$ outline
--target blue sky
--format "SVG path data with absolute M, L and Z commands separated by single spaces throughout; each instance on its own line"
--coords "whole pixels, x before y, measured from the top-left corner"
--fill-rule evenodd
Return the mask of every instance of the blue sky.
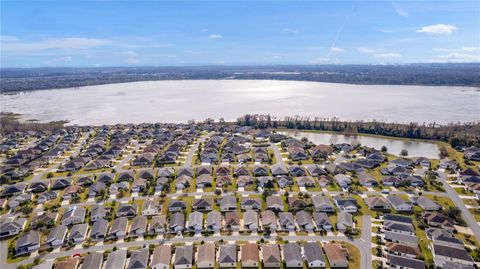
M 478 62 L 480 58 L 480 1 L 254 1 L 31 1 L 9 1 L 1 0 L 1 67 L 71 66 L 92 66 L 186 65 L 297 64 L 370 64 L 436 62 Z

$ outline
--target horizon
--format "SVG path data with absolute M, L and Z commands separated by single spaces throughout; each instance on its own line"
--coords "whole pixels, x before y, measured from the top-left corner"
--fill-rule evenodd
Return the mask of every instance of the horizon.
M 372 2 L 346 1 L 335 2 L 287 1 L 278 2 L 250 1 L 244 2 L 140 1 L 133 3 L 121 1 L 72 1 L 68 2 L 48 1 L 2 1 L 1 31 L 0 42 L 1 66 L 9 68 L 30 67 L 116 67 L 167 66 L 324 65 L 398 65 L 420 63 L 480 63 L 480 45 L 477 26 L 480 7 L 476 1 L 442 1 L 440 6 L 430 1 L 376 1 Z

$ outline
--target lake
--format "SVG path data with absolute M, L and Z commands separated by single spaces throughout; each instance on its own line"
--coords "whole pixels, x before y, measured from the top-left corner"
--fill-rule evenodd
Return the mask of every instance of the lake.
M 399 140 L 372 136 L 347 136 L 340 134 L 307 132 L 297 131 L 282 131 L 281 133 L 300 139 L 305 137 L 310 141 L 316 144 L 326 144 L 349 143 L 349 144 L 358 142 L 360 144 L 380 150 L 384 144 L 387 148 L 389 153 L 399 156 L 402 149 L 407 149 L 409 157 L 426 157 L 432 159 L 439 159 L 439 151 L 438 147 L 435 143 L 423 142 L 416 140 L 409 140 L 403 139 Z
M 336 117 L 347 120 L 373 120 L 396 122 L 435 122 L 439 123 L 462 122 L 478 120 L 480 113 L 480 92 L 479 88 L 463 87 L 393 86 L 377 85 L 354 85 L 330 83 L 262 80 L 185 80 L 181 81 L 148 81 L 91 86 L 74 89 L 61 89 L 34 91 L 11 95 L 1 94 L 1 111 L 20 113 L 24 119 L 37 119 L 41 121 L 62 120 L 69 120 L 71 124 L 85 125 L 90 124 L 140 123 L 145 122 L 185 122 L 191 119 L 202 120 L 208 117 L 218 119 L 222 117 L 226 120 L 233 120 L 247 113 L 268 113 L 277 117 L 298 115 L 314 117 Z

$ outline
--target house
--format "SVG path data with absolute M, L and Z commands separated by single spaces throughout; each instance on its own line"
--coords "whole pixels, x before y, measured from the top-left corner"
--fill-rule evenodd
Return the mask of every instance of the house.
M 174 212 L 170 217 L 169 225 L 169 229 L 171 233 L 179 233 L 183 231 L 185 227 L 185 215 L 181 212 Z
M 19 206 L 24 203 L 33 199 L 33 197 L 32 193 L 23 193 L 16 196 L 11 197 L 8 202 L 8 207 L 13 211 Z
M 279 164 L 272 165 L 271 168 L 271 172 L 273 176 L 286 175 L 290 174 L 289 173 L 285 166 L 283 164 L 277 163 Z
M 314 187 L 315 185 L 315 180 L 310 176 L 305 176 L 303 177 L 298 177 L 297 179 L 297 183 L 299 187 Z
M 243 176 L 249 176 L 250 174 L 250 173 L 247 167 L 243 166 L 237 166 L 234 170 L 234 174 L 236 177 Z
M 192 180 L 192 178 L 188 176 L 184 175 L 177 177 L 177 182 L 175 186 L 177 190 L 182 190 L 189 187 Z
M 139 237 L 144 235 L 146 231 L 147 225 L 147 217 L 145 216 L 139 215 L 141 216 L 137 216 L 132 219 L 130 229 L 129 235 Z
M 389 231 L 392 232 L 405 234 L 414 236 L 415 234 L 415 229 L 412 223 L 408 223 L 395 221 L 389 220 L 384 220 L 383 227 L 385 231 Z
M 196 211 L 200 211 L 202 212 L 207 211 L 211 211 L 212 210 L 213 202 L 213 198 L 209 197 L 204 197 L 206 198 L 198 198 L 193 201 L 192 205 L 192 209 Z
M 153 216 L 150 223 L 149 222 L 148 230 L 148 234 L 162 234 L 166 232 L 167 222 L 167 216 L 165 215 L 155 215 L 157 216 Z
M 337 229 L 341 231 L 345 231 L 348 228 L 352 228 L 353 226 L 353 215 L 348 212 L 344 211 L 340 211 L 337 216 Z
M 227 195 L 220 199 L 219 203 L 221 212 L 234 211 L 237 209 L 237 200 L 235 196 L 231 195 Z
M 120 182 L 132 182 L 134 179 L 134 172 L 132 171 L 124 171 L 119 174 L 118 177 L 117 181 Z
M 247 210 L 243 215 L 244 230 L 252 232 L 256 232 L 258 229 L 258 215 L 256 211 L 252 210 Z
M 67 238 L 67 242 L 73 244 L 78 244 L 84 242 L 87 236 L 88 224 L 84 223 L 79 223 L 81 224 L 77 224 L 73 225 Z
M 60 261 L 57 263 L 57 267 L 54 269 L 75 269 L 77 268 L 80 261 L 80 258 L 78 257 L 74 258 L 68 258 L 70 259 Z
M 428 198 L 423 196 L 413 196 L 408 199 L 413 203 L 421 207 L 423 210 L 430 211 L 438 211 L 442 209 L 442 206 Z
M 358 179 L 361 185 L 367 187 L 372 187 L 378 185 L 378 183 L 374 177 L 367 173 L 363 172 L 362 172 L 358 174 Z
M 16 183 L 18 184 L 4 186 L 5 187 L 0 195 L 1 198 L 14 196 L 19 195 L 25 191 L 27 185 L 24 183 Z
M 267 209 L 271 210 L 275 212 L 284 211 L 284 204 L 281 196 L 268 196 L 266 200 L 266 203 Z
M 308 151 L 310 155 L 312 158 L 317 159 L 325 159 L 332 153 L 333 149 L 328 145 L 322 144 L 320 144 L 316 146 L 309 149 Z
M 95 221 L 92 226 L 92 229 L 90 233 L 90 238 L 97 241 L 103 241 L 106 237 L 109 225 L 109 223 L 108 221 L 104 219 L 100 219 L 100 220 Z
M 60 246 L 63 244 L 68 230 L 67 226 L 61 225 L 52 228 L 49 233 L 46 239 L 45 244 L 53 248 Z
M 286 188 L 288 186 L 292 186 L 294 185 L 294 181 L 293 177 L 289 176 L 277 176 L 277 183 L 280 188 Z
M 94 205 L 91 210 L 90 219 L 91 222 L 94 222 L 103 219 L 107 219 L 110 215 L 110 208 L 106 208 L 102 205 Z
M 279 218 L 280 229 L 284 231 L 289 231 L 287 232 L 293 231 L 291 232 L 295 231 L 296 228 L 294 218 L 292 213 L 290 212 L 280 212 L 278 216 Z
M 102 173 L 104 174 L 99 174 L 97 177 L 98 182 L 102 182 L 106 184 L 109 184 L 113 182 L 114 180 L 115 175 L 112 173 Z
M 314 228 L 314 226 L 312 218 L 309 212 L 303 210 L 296 212 L 296 221 L 301 231 L 312 232 L 313 232 Z
M 109 194 L 112 195 L 117 195 L 119 192 L 124 191 L 126 192 L 127 191 L 130 189 L 129 186 L 128 182 L 118 182 L 120 183 L 111 184 L 109 188 Z
M 48 190 L 50 184 L 43 181 L 38 181 L 36 182 L 32 182 L 29 187 L 29 190 L 34 193 L 38 193 L 43 192 L 47 190 Z
M 261 202 L 259 198 L 244 197 L 242 198 L 241 209 L 245 211 L 248 210 L 254 210 L 259 211 L 261 208 Z
M 341 187 L 345 189 L 346 189 L 350 186 L 351 182 L 351 180 L 347 175 L 343 174 L 336 174 L 334 177 L 334 178 L 339 185 Z
M 116 213 L 116 217 L 133 217 L 137 215 L 137 205 L 135 204 L 120 204 L 117 209 Z
M 385 231 L 384 234 L 384 240 L 388 242 L 400 243 L 415 246 L 419 245 L 418 244 L 418 238 L 414 235 L 404 233 L 400 233 L 389 231 Z
M 175 253 L 174 264 L 175 268 L 191 268 L 193 263 L 193 247 L 192 245 L 188 245 L 186 246 L 182 246 L 176 247 Z
M 226 166 L 221 166 L 216 169 L 216 174 L 217 178 L 219 176 L 230 176 L 230 167 Z
M 215 264 L 215 252 L 216 252 L 214 243 L 206 243 L 198 246 L 197 253 L 197 258 L 195 263 L 198 269 L 199 268 L 214 268 Z
M 280 253 L 280 249 L 278 244 L 264 244 L 262 248 L 262 255 L 263 267 L 266 268 L 280 268 L 282 265 L 282 259 Z
M 269 173 L 269 168 L 265 166 L 259 165 L 254 165 L 253 170 L 254 177 L 255 176 L 267 176 Z
M 328 197 L 316 195 L 311 197 L 311 199 L 313 203 L 315 211 L 320 212 L 328 212 L 330 213 L 335 211 L 334 205 L 333 204 Z
M 73 206 L 69 208 L 68 208 L 62 217 L 61 224 L 66 226 L 76 224 L 83 223 L 85 220 L 86 210 L 84 207 L 78 206 Z
M 16 241 L 15 250 L 15 255 L 18 256 L 28 254 L 37 250 L 40 248 L 40 232 L 33 230 L 32 230 L 25 233 Z
M 268 226 L 268 228 L 271 231 L 276 231 L 277 229 L 277 218 L 274 212 L 270 210 L 266 210 L 261 212 L 261 221 L 264 232 Z
M 156 175 L 160 178 L 161 177 L 170 178 L 174 177 L 175 173 L 175 172 L 174 168 L 170 167 L 163 167 L 158 169 L 158 175 Z M 193 177 L 193 172 L 192 175 Z
M 134 251 L 131 254 L 127 269 L 146 269 L 148 265 L 149 256 L 150 256 L 148 248 L 142 248 L 142 249 Z
M 313 218 L 318 229 L 323 230 L 332 230 L 333 226 L 327 214 L 323 212 L 314 212 L 313 214 Z
M 188 222 L 187 229 L 192 232 L 201 232 L 203 228 L 203 215 L 201 212 L 195 211 L 191 213 L 190 213 L 188 217 Z
M 283 257 L 287 268 L 302 268 L 304 262 L 301 248 L 299 244 L 295 242 L 291 243 L 288 243 L 284 245 L 283 246 Z
M 103 253 L 98 252 L 94 252 L 89 254 L 83 259 L 83 262 L 80 268 L 81 269 L 101 269 L 102 267 L 101 268 L 103 261 Z
M 254 267 L 258 267 L 259 259 L 259 251 L 256 243 L 248 243 L 241 246 L 241 264 L 242 268 Z
M 197 176 L 196 183 L 197 188 L 207 188 L 212 186 L 213 184 L 213 177 L 209 174 L 203 174 L 199 176 Z
M 259 176 L 261 177 L 257 177 L 257 186 L 261 187 L 262 188 L 274 188 L 274 184 L 273 177 L 271 176 Z
M 127 250 L 125 249 L 119 249 L 110 253 L 105 263 L 104 269 L 117 269 L 124 268 L 126 262 Z
M 155 191 L 160 191 L 164 190 L 164 186 L 166 186 L 169 182 L 169 178 L 165 177 L 160 177 L 158 178 L 157 178 L 155 187 Z
M 338 196 L 334 196 L 336 197 L 333 197 L 334 202 L 339 210 L 351 213 L 353 213 L 357 212 L 358 208 L 357 202 L 354 198 Z
M 331 268 L 347 268 L 349 267 L 348 258 L 348 250 L 342 246 L 338 244 L 332 243 L 327 243 L 323 245 L 324 250 Z
M 412 165 L 413 163 L 410 159 L 402 158 L 398 158 L 388 162 L 391 164 L 402 167 L 408 167 Z
M 151 269 L 169 269 L 170 267 L 172 255 L 172 250 L 170 245 L 162 245 L 155 247 L 150 264 Z
M 55 180 L 51 187 L 51 190 L 62 190 L 71 185 L 71 179 L 69 178 L 63 178 Z
M 132 192 L 136 193 L 144 191 L 146 187 L 147 181 L 146 183 L 146 179 L 142 178 L 136 178 L 133 183 L 131 188 Z
M 295 177 L 300 177 L 305 176 L 307 175 L 304 169 L 300 166 L 293 165 L 288 168 L 291 175 Z
M 364 200 L 368 207 L 372 210 L 376 210 L 385 211 L 390 209 L 390 205 L 389 204 L 385 198 L 381 196 L 377 196 L 379 197 L 368 197 L 364 198 Z
M 240 176 L 239 176 L 236 183 L 237 185 L 237 187 L 245 187 L 251 185 L 253 185 L 254 181 L 253 182 L 253 177 L 252 177 L 249 175 L 242 175 Z
M 391 268 L 414 269 L 425 269 L 425 262 L 422 260 L 415 259 L 410 257 L 393 255 L 389 254 L 388 256 L 387 254 L 387 263 L 390 267 Z
M 464 243 L 461 239 L 455 238 L 451 232 L 444 230 L 439 229 L 435 229 L 431 234 L 430 237 L 433 242 L 433 244 L 438 245 L 443 245 L 451 247 L 464 248 Z
M 157 202 L 152 200 L 144 200 L 143 203 L 141 212 L 142 216 L 153 216 L 158 215 L 161 209 L 161 205 Z
M 89 197 L 95 197 L 99 196 L 103 193 L 106 193 L 106 187 L 105 183 L 99 181 L 91 185 L 89 189 Z
M 455 229 L 454 225 L 455 225 L 454 221 L 452 219 L 445 215 L 441 213 L 437 212 L 427 212 L 429 211 L 422 213 L 422 219 L 430 226 L 435 227 L 439 227 L 450 231 L 454 231 Z
M 464 248 L 458 248 L 442 245 L 432 244 L 432 252 L 435 265 L 437 267 L 443 268 L 446 263 L 455 263 L 467 266 L 471 266 L 473 267 L 475 263 L 473 259 L 467 252 Z
M 184 202 L 180 200 L 176 200 L 172 199 L 169 204 L 169 212 L 177 212 L 184 211 L 186 210 L 186 206 L 185 202 Z
M 221 213 L 217 211 L 212 211 L 207 214 L 206 223 L 206 229 L 209 231 L 217 232 L 220 231 L 221 227 Z
M 309 268 L 324 268 L 326 265 L 326 263 L 324 255 L 322 249 L 318 243 L 314 242 L 309 242 L 305 244 L 304 245 L 304 251 L 305 259 Z
M 120 217 L 115 219 L 114 219 L 107 236 L 108 239 L 120 239 L 125 237 L 127 233 L 128 218 L 124 217 Z
M 411 258 L 415 258 L 421 255 L 421 253 L 419 247 L 400 243 L 395 243 L 387 242 L 386 247 L 387 252 L 390 254 L 394 255 L 407 257 Z
M 239 215 L 237 211 L 231 211 L 225 213 L 224 228 L 227 229 L 234 231 L 239 231 L 240 227 L 240 219 Z
M 37 200 L 36 199 L 37 204 L 43 204 L 49 201 L 53 200 L 57 198 L 57 193 L 58 192 L 51 190 L 38 195 Z
M 316 177 L 322 175 L 326 175 L 327 173 L 323 168 L 316 164 L 313 164 L 309 165 L 305 165 L 306 170 L 307 170 L 310 175 L 311 176 Z
M 219 248 L 219 255 L 218 259 L 219 267 L 222 268 L 226 268 L 226 267 L 230 268 L 235 267 L 237 260 L 237 246 L 234 244 L 228 244 L 224 245 L 220 245 Z
M 394 209 L 397 211 L 402 212 L 410 212 L 414 209 L 413 208 L 412 204 L 408 201 L 405 200 L 399 196 L 392 195 L 388 195 L 386 198 L 388 202 L 392 207 Z
M 457 169 L 457 165 L 455 161 L 451 160 L 452 159 L 444 158 L 446 159 L 441 159 L 439 164 L 439 168 L 442 169 L 456 170 Z

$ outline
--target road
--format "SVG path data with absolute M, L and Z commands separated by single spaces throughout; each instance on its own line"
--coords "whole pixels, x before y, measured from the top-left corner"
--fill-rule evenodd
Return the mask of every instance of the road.
M 456 192 L 450 185 L 446 180 L 447 176 L 445 173 L 438 171 L 438 175 L 440 175 L 436 178 L 441 181 L 448 195 L 448 196 L 460 210 L 463 218 L 472 231 L 476 238 L 480 241 L 480 227 L 477 222 Z
M 77 253 L 95 252 L 108 250 L 114 247 L 121 248 L 127 248 L 135 246 L 140 246 L 152 244 L 158 244 L 162 243 L 166 244 L 181 243 L 191 243 L 200 241 L 211 242 L 219 241 L 221 240 L 234 242 L 237 241 L 247 241 L 254 242 L 258 241 L 262 238 L 266 240 L 275 241 L 275 238 L 263 236 L 253 235 L 244 236 L 240 235 L 236 236 L 228 236 L 188 237 L 178 237 L 167 239 L 160 238 L 158 239 L 145 240 L 139 239 L 135 241 L 126 242 L 104 245 L 93 246 L 85 249 L 84 248 L 67 250 L 59 252 L 50 253 L 40 256 L 42 260 L 53 259 L 66 256 L 70 256 Z M 295 241 L 340 241 L 352 244 L 359 249 L 361 257 L 361 269 L 367 269 L 371 268 L 371 260 L 369 263 L 371 252 L 370 248 L 366 248 L 365 244 L 362 242 L 363 238 L 353 240 L 344 236 L 300 236 L 295 235 L 291 236 L 282 236 L 282 240 Z M 8 264 L 4 256 L 7 250 L 3 243 L 0 248 L 2 252 L 1 254 L 0 268 L 5 269 L 15 269 L 17 266 L 32 263 L 35 257 L 31 257 L 15 264 Z
M 277 164 L 280 164 L 284 166 L 285 168 L 285 164 L 284 162 L 280 151 L 277 145 L 273 143 L 270 143 L 270 149 L 271 147 L 274 153 L 275 158 L 277 162 Z
M 357 246 L 359 246 L 362 257 L 361 266 L 361 268 L 371 268 L 372 264 L 371 253 L 372 244 L 371 239 L 371 216 L 366 215 L 362 215 L 362 224 L 361 239 L 355 239 Z

